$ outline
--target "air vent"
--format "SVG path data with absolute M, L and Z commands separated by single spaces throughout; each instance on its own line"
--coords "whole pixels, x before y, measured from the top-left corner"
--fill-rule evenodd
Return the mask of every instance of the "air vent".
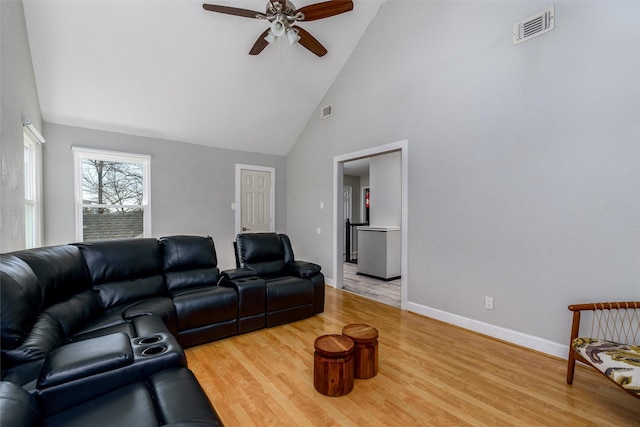
M 551 6 L 550 8 L 544 11 L 515 24 L 513 27 L 513 44 L 515 45 L 545 33 L 554 29 L 554 6 Z
M 324 119 L 332 115 L 332 105 L 330 104 L 321 109 L 321 119 Z

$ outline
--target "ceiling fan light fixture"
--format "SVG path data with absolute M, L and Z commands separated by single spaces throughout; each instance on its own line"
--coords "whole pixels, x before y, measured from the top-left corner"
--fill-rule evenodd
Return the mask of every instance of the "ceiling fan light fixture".
M 289 43 L 292 45 L 296 44 L 300 39 L 300 37 L 294 29 L 288 28 L 286 32 Z
M 271 27 L 271 32 L 275 37 L 279 37 L 285 34 L 286 28 L 286 27 L 283 21 L 279 18 L 277 18 L 272 22 Z
M 263 38 L 270 44 L 274 43 L 277 39 L 278 38 L 273 35 L 272 31 L 269 31 L 266 37 Z

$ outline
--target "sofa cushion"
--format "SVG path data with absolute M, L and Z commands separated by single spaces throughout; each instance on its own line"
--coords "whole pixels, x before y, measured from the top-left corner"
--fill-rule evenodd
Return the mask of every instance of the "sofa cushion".
M 87 290 L 79 293 L 71 297 L 64 301 L 59 302 L 51 306 L 43 312 L 46 312 L 59 322 L 65 337 L 72 335 L 78 329 L 88 321 L 96 316 L 103 311 L 99 301 L 95 293 L 91 290 Z
M 131 301 L 167 294 L 162 275 L 162 260 L 158 240 L 151 238 L 144 239 L 131 239 L 95 242 L 76 243 L 85 259 L 87 265 L 94 290 L 98 293 L 103 306 L 107 308 Z
M 155 316 L 161 319 L 172 334 L 177 333 L 177 315 L 173 300 L 167 297 L 156 297 L 154 298 L 149 298 L 130 304 L 123 308 L 122 312 L 123 318 L 130 321 L 135 318 L 150 316 Z
M 121 388 L 102 396 L 59 413 L 47 419 L 46 427 L 94 427 L 131 426 L 142 427 L 151 426 L 156 427 L 164 424 L 157 418 L 153 399 L 144 382 L 138 382 Z
M 89 279 L 84 260 L 78 248 L 71 245 L 60 245 L 26 250 L 12 253 L 29 265 L 38 279 L 42 296 L 42 307 L 45 308 L 69 297 L 77 293 L 90 288 Z
M 144 238 L 142 239 L 130 239 L 107 241 L 78 243 L 73 244 L 79 248 L 86 262 L 90 275 L 91 281 L 94 286 L 100 284 L 153 276 L 161 273 L 162 267 L 160 251 L 158 241 L 152 238 Z
M 44 358 L 52 351 L 66 342 L 65 335 L 62 327 L 59 322 L 48 313 L 44 312 L 38 316 L 35 323 L 19 347 L 12 349 L 2 349 L 2 355 L 3 369 L 16 365 Z
M 312 306 L 314 302 L 314 289 L 313 285 L 309 280 L 290 276 L 275 279 L 267 280 L 266 286 L 267 312 L 271 312 L 299 306 L 308 305 Z
M 165 288 L 162 276 L 158 275 L 130 280 L 123 280 L 116 282 L 112 282 L 95 285 L 94 288 L 99 297 L 103 307 L 108 308 L 120 305 L 128 302 L 140 300 L 146 298 L 160 296 L 165 294 Z
M 176 424 L 180 423 L 213 426 L 222 426 L 215 411 L 192 372 L 185 368 L 175 368 L 158 372 L 150 377 L 149 384 L 155 399 L 163 424 Z
M 37 402 L 33 396 L 32 396 L 19 386 L 10 382 L 4 381 L 0 381 L 0 414 L 2 417 L 1 424 L 4 426 L 12 426 L 31 427 L 40 426 L 43 424 Z
M 239 234 L 236 238 L 236 248 L 238 257 L 239 267 L 244 268 L 248 268 L 256 272 L 258 276 L 275 274 L 283 270 L 285 266 L 284 255 L 284 251 L 279 236 L 275 233 L 248 233 L 246 234 Z
M 205 326 L 236 319 L 238 314 L 238 297 L 236 291 L 231 288 L 216 286 L 211 286 L 192 290 L 188 290 L 175 294 L 173 300 L 178 315 L 179 331 L 184 331 Z
M 163 258 L 163 267 L 165 272 L 177 271 L 189 269 L 217 266 L 217 258 L 214 243 L 211 237 L 191 236 L 168 236 L 159 239 Z
M 22 260 L 12 255 L 0 255 L 0 312 L 1 334 L 0 348 L 4 351 L 16 348 L 23 342 L 37 318 L 42 299 L 40 289 L 37 278 L 29 266 Z
M 165 274 L 166 285 L 169 291 L 173 293 L 183 289 L 216 284 L 219 278 L 219 270 L 217 266 L 217 258 L 214 244 L 211 237 L 189 236 L 168 236 L 159 239 L 163 260 L 163 266 Z
M 148 377 L 146 381 L 136 382 L 70 408 L 47 418 L 46 427 L 90 427 L 134 426 L 139 427 L 169 425 L 186 425 L 221 426 L 219 419 L 210 404 L 204 392 L 191 372 L 185 368 L 173 368 L 163 370 Z

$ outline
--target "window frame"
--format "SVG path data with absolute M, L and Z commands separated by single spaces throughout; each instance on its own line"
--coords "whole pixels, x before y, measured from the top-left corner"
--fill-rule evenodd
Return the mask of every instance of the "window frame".
M 24 169 L 23 174 L 25 195 L 25 222 L 24 226 L 25 234 L 25 250 L 42 246 L 42 229 L 41 188 L 41 167 L 39 143 L 26 129 L 23 132 L 23 145 L 24 149 L 23 154 L 24 159 L 23 164 Z M 30 225 L 27 219 L 27 212 L 30 207 L 31 213 L 31 218 Z
M 150 155 L 89 148 L 73 146 L 72 148 L 74 157 L 74 191 L 75 213 L 75 227 L 76 241 L 80 242 L 84 241 L 83 224 L 83 211 L 84 207 L 97 208 L 103 207 L 108 208 L 116 206 L 121 207 L 130 207 L 141 208 L 143 211 L 143 237 L 152 237 L 151 224 L 150 169 Z M 83 159 L 97 160 L 122 163 L 132 163 L 141 164 L 143 168 L 143 196 L 141 205 L 120 205 L 104 204 L 100 205 L 83 203 L 82 166 Z

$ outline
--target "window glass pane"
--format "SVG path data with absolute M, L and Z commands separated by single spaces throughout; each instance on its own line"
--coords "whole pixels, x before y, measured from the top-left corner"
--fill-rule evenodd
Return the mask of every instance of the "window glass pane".
M 143 237 L 143 208 L 89 208 L 85 207 L 83 210 L 83 240 L 85 241 Z
M 25 199 L 32 200 L 34 199 L 33 195 L 34 191 L 33 173 L 33 169 L 35 165 L 33 163 L 32 147 L 25 145 L 24 148 L 24 181 Z
M 88 159 L 84 158 L 82 162 L 82 177 L 83 203 L 90 203 L 114 205 L 141 205 L 143 200 L 143 165 L 139 163 L 127 163 Z

